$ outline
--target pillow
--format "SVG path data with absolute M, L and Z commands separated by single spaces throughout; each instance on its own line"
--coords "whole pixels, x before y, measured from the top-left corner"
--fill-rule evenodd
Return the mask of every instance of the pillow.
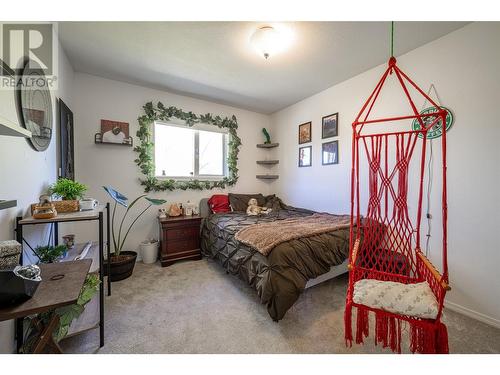
M 217 213 L 230 212 L 231 210 L 229 203 L 229 200 L 227 195 L 217 194 L 211 197 L 207 202 L 212 212 L 213 213 Z
M 280 210 L 282 207 L 281 200 L 274 194 L 273 194 L 265 197 L 265 206 L 266 208 L 270 208 L 274 211 Z
M 237 194 L 229 193 L 229 202 L 233 211 L 246 212 L 248 205 L 249 200 L 253 198 L 257 200 L 259 206 L 264 206 L 266 203 L 265 197 L 261 194 Z

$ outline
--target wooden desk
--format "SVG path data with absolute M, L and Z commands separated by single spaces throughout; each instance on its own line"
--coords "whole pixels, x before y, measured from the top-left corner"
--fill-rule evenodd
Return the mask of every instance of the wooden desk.
M 44 264 L 39 265 L 42 279 L 33 297 L 21 304 L 10 307 L 0 309 L 0 321 L 15 319 L 21 319 L 29 315 L 42 313 L 59 307 L 76 303 L 92 262 L 89 258 L 83 260 L 60 263 Z M 41 344 L 50 344 L 52 330 L 56 327 L 56 323 L 53 323 L 50 327 L 46 327 L 50 331 L 40 336 L 47 341 Z M 57 275 L 64 275 L 63 279 L 51 280 L 52 277 Z M 22 332 L 18 332 L 22 336 Z

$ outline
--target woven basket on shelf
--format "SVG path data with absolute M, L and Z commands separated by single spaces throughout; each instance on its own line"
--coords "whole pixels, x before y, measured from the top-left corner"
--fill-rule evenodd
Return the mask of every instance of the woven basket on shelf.
M 62 200 L 60 201 L 53 201 L 51 202 L 54 206 L 58 213 L 78 212 L 79 210 L 79 201 L 77 200 Z M 31 212 L 33 213 L 35 208 L 38 204 L 37 205 L 36 203 L 31 205 Z
M 35 204 L 33 208 L 33 204 L 32 206 L 32 217 L 35 219 L 49 219 L 53 218 L 57 216 L 57 211 L 54 206 L 53 204 L 41 206 Z M 48 208 L 51 211 L 47 211 Z

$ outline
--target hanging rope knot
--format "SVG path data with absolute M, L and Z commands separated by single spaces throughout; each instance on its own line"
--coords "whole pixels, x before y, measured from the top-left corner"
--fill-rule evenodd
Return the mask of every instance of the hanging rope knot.
M 396 58 L 393 56 L 389 59 L 388 66 L 391 68 L 390 73 L 392 76 L 394 66 L 396 66 Z

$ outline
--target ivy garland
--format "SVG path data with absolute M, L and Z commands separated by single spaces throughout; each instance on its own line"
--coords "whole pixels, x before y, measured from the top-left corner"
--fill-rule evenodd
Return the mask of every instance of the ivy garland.
M 190 189 L 201 190 L 206 189 L 221 188 L 234 185 L 238 179 L 238 171 L 237 164 L 239 149 L 242 140 L 237 136 L 237 130 L 238 126 L 236 117 L 234 115 L 230 118 L 226 117 L 214 116 L 209 113 L 202 115 L 197 115 L 192 112 L 186 112 L 173 106 L 165 107 L 160 101 L 155 108 L 152 102 L 148 102 L 143 107 L 145 113 L 138 118 L 139 128 L 136 134 L 141 143 L 133 149 L 139 154 L 135 161 L 146 178 L 139 179 L 141 184 L 145 188 L 145 192 L 158 191 L 172 191 L 178 189 L 185 190 Z M 155 175 L 155 169 L 153 160 L 154 144 L 152 140 L 152 126 L 155 121 L 168 121 L 173 117 L 184 120 L 187 126 L 191 127 L 196 124 L 201 123 L 207 123 L 222 128 L 227 128 L 230 135 L 228 145 L 228 156 L 227 161 L 229 176 L 216 181 L 207 181 L 195 179 L 184 181 L 178 181 L 171 179 L 158 179 Z

